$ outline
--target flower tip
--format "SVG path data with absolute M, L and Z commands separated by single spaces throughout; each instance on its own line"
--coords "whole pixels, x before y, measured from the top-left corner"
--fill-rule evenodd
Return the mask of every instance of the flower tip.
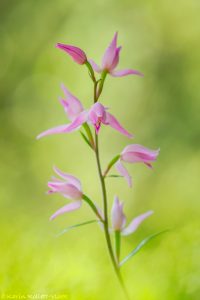
M 36 140 L 38 140 L 42 137 L 40 133 L 39 135 L 36 136 Z
M 114 39 L 116 39 L 117 41 L 118 35 L 118 31 L 116 31 L 114 35 Z
M 128 136 L 131 140 L 132 138 L 133 140 L 134 136 L 133 134 L 129 134 Z
M 55 48 L 61 48 L 61 45 L 63 44 L 59 43 L 56 43 Z
M 51 216 L 49 219 L 49 221 L 53 221 L 55 218 L 55 216 Z

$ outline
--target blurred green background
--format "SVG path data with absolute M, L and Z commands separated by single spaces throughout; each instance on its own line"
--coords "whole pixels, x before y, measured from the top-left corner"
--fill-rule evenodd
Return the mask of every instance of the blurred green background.
M 57 42 L 73 44 L 83 48 L 88 56 L 99 62 L 115 31 L 119 30 L 119 44 L 123 46 L 119 68 L 136 68 L 145 74 L 144 78 L 131 76 L 122 78 L 108 77 L 102 97 L 102 103 L 109 106 L 124 126 L 136 135 L 133 142 L 155 149 L 161 147 L 160 155 L 152 171 L 141 165 L 127 165 L 134 179 L 134 189 L 129 189 L 123 179 L 108 179 L 109 197 L 109 207 L 111 207 L 114 194 L 118 195 L 125 203 L 125 210 L 129 219 L 152 208 L 156 213 L 145 222 L 135 234 L 124 239 L 122 255 L 128 254 L 146 235 L 168 228 L 173 230 L 148 244 L 143 251 L 124 266 L 122 272 L 133 300 L 200 300 L 200 232 L 199 228 L 200 128 L 200 84 L 199 62 L 200 44 L 200 2 L 196 0 L 171 1 L 143 0 L 105 1 L 35 0 L 1 1 L 0 6 L 0 123 L 0 212 L 1 241 L 0 254 L 0 294 L 24 294 L 28 293 L 67 294 L 70 299 L 124 299 L 108 257 L 103 233 L 95 223 L 72 231 L 58 238 L 54 236 L 67 226 L 94 218 L 85 205 L 78 211 L 49 222 L 49 216 L 57 209 L 66 203 L 65 199 L 58 195 L 49 196 L 45 195 L 47 181 L 53 173 L 52 166 L 57 165 L 60 169 L 73 174 L 81 179 L 85 192 L 101 206 L 101 194 L 93 154 L 80 137 L 79 133 L 53 136 L 36 141 L 36 135 L 47 128 L 68 122 L 57 97 L 63 95 L 60 86 L 61 81 L 88 107 L 92 100 L 92 84 L 85 68 L 76 64 L 64 53 L 54 47 Z M 101 130 L 100 141 L 103 166 L 130 141 L 108 127 Z

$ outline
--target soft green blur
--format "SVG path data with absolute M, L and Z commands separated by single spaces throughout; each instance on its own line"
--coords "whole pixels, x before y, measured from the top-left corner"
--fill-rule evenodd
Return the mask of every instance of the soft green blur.
M 84 66 L 77 65 L 64 53 L 54 47 L 57 42 L 73 44 L 83 48 L 88 56 L 99 62 L 115 31 L 119 31 L 119 44 L 123 45 L 119 68 L 135 68 L 144 73 L 144 78 L 133 76 L 121 78 L 107 78 L 101 100 L 118 118 L 125 127 L 135 134 L 134 143 L 140 143 L 153 149 L 160 147 L 160 155 L 152 171 L 140 164 L 127 166 L 133 176 L 135 186 L 130 190 L 123 179 L 107 179 L 110 208 L 115 194 L 124 200 L 128 220 L 140 213 L 153 209 L 156 213 L 145 222 L 134 235 L 124 238 L 122 256 L 126 255 L 147 235 L 169 228 L 170 232 L 157 238 L 146 246 L 144 250 L 123 267 L 122 273 L 133 300 L 200 300 L 200 259 L 199 211 L 200 207 L 199 190 L 200 166 L 200 84 L 199 62 L 200 44 L 200 2 L 196 0 L 169 1 L 149 0 L 116 0 L 98 1 L 46 0 L 40 1 L 33 0 L 3 1 L 0 5 L 0 77 L 1 81 L 0 90 L 0 196 L 1 226 L 0 269 L 0 294 L 31 294 L 68 295 L 68 299 L 85 299 L 90 300 L 124 299 L 108 256 L 104 237 L 100 228 L 95 223 L 75 229 L 59 238 L 55 235 L 68 226 L 95 218 L 86 204 L 78 211 L 49 222 L 49 216 L 67 201 L 58 195 L 49 196 L 45 194 L 47 181 L 52 174 L 53 165 L 80 178 L 85 192 L 101 206 L 101 194 L 94 155 L 81 138 L 79 132 L 67 135 L 52 136 L 36 141 L 36 135 L 46 129 L 67 122 L 62 108 L 57 99 L 62 95 L 59 83 L 63 82 L 88 107 L 92 102 L 92 83 Z M 100 136 L 100 151 L 104 167 L 111 158 L 122 150 L 129 141 L 112 129 L 103 127 Z

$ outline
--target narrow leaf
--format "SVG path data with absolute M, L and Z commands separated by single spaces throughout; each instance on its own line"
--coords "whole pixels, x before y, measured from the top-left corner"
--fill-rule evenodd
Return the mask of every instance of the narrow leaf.
M 92 146 L 87 138 L 84 133 L 80 131 L 81 136 L 82 136 L 85 141 L 90 147 L 93 151 L 93 149 Z
M 84 129 L 87 135 L 89 141 L 92 147 L 94 148 L 95 145 L 92 133 L 90 128 L 87 123 L 84 123 L 82 126 Z
M 113 174 L 111 175 L 106 176 L 106 178 L 122 178 L 124 176 L 118 175 Z
M 62 231 L 60 232 L 62 233 L 57 234 L 56 237 L 58 237 L 71 230 L 72 229 L 82 226 L 90 224 L 96 222 L 100 222 L 97 220 L 92 220 L 88 221 L 81 223 L 73 225 L 68 227 Z
M 93 202 L 87 195 L 83 194 L 82 197 L 82 199 L 86 201 L 87 203 L 92 209 L 99 219 L 100 221 L 104 222 L 103 218 L 102 218 L 101 214 L 98 210 L 96 206 Z
M 104 178 L 108 173 L 109 171 L 115 163 L 119 160 L 120 156 L 119 154 L 115 156 L 109 163 L 104 173 Z
M 136 247 L 137 248 L 134 248 L 132 252 L 131 252 L 121 261 L 120 266 L 120 267 L 131 258 L 143 248 L 148 242 L 156 237 L 157 237 L 157 236 L 169 231 L 170 230 L 165 230 L 160 232 L 159 232 L 151 235 L 147 237 L 139 243 Z

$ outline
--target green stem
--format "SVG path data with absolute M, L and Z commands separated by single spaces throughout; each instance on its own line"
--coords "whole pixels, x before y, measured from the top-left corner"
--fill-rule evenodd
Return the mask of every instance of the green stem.
M 127 300 L 130 300 L 130 298 L 127 291 L 122 278 L 120 271 L 119 266 L 115 258 L 113 250 L 110 236 L 109 231 L 108 217 L 107 198 L 107 194 L 106 190 L 105 179 L 102 173 L 101 167 L 99 153 L 98 136 L 95 132 L 95 138 L 96 152 L 95 150 L 97 164 L 98 170 L 102 191 L 103 200 L 104 206 L 104 228 L 105 236 L 109 253 L 115 272 L 123 290 Z
M 115 243 L 116 257 L 118 265 L 119 265 L 120 259 L 120 254 L 121 238 L 121 234 L 120 230 L 116 230 L 118 231 L 115 231 Z
M 127 299 L 128 300 L 130 300 L 130 298 L 127 291 L 122 278 L 120 271 L 119 266 L 115 258 L 110 236 L 109 232 L 108 215 L 107 195 L 105 181 L 104 175 L 103 175 L 100 161 L 99 150 L 98 136 L 95 131 L 95 154 L 96 158 L 99 177 L 102 191 L 103 202 L 104 206 L 104 218 L 103 222 L 104 226 L 104 231 L 108 250 L 114 269 L 121 286 Z M 94 83 L 94 102 L 95 104 L 98 100 L 102 92 L 105 80 L 107 75 L 107 71 L 103 71 L 101 77 L 101 81 L 96 81 L 95 76 L 94 77 L 91 73 L 91 77 Z M 90 71 L 90 69 L 91 65 L 86 63 L 86 64 Z M 98 86 L 98 82 L 99 84 L 99 89 Z

